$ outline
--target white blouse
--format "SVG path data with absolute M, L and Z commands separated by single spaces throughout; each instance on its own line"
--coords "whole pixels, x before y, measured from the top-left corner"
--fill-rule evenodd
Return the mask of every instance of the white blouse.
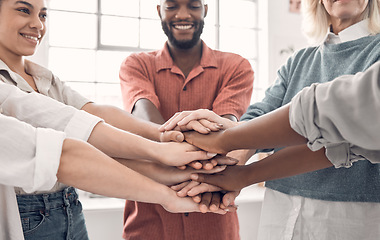
M 0 108 L 1 112 L 0 117 L 0 175 L 0 239 L 23 239 L 23 236 L 15 194 L 14 187 L 20 187 L 26 192 L 43 191 L 51 189 L 57 181 L 56 175 L 59 164 L 63 141 L 66 137 L 70 137 L 80 139 L 87 141 L 94 127 L 101 119 L 87 113 L 65 105 L 43 95 L 36 93 L 26 93 L 11 85 L 0 82 Z

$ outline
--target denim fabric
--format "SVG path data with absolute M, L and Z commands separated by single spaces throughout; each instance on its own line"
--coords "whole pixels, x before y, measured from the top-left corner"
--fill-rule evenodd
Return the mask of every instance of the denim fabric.
M 78 199 L 78 195 L 73 187 L 69 187 L 59 192 L 35 195 L 18 195 L 17 198 L 20 214 L 25 240 L 89 240 L 82 211 L 82 206 Z

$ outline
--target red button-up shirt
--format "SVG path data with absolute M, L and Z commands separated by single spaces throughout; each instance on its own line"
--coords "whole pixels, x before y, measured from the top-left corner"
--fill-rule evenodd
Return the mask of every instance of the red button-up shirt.
M 173 62 L 166 43 L 163 49 L 158 51 L 133 54 L 126 58 L 121 67 L 120 76 L 123 101 L 126 110 L 132 112 L 135 102 L 143 98 L 150 100 L 158 109 L 166 121 L 175 113 L 186 110 L 209 109 L 220 115 L 231 114 L 238 118 L 245 112 L 250 102 L 253 86 L 253 71 L 250 64 L 247 60 L 236 54 L 212 50 L 203 43 L 202 54 L 200 65 L 194 67 L 186 78 L 180 69 Z M 234 240 L 239 239 L 239 228 L 237 213 L 229 213 L 222 215 L 211 213 L 204 214 L 200 213 L 174 214 L 166 211 L 159 205 L 127 201 L 124 214 L 125 222 L 123 238 L 130 240 L 154 240 L 158 239 L 163 240 Z

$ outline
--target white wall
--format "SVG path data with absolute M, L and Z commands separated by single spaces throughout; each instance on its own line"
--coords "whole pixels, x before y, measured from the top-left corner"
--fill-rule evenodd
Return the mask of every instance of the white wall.
M 285 63 L 287 58 L 292 55 L 291 49 L 296 50 L 307 46 L 306 38 L 303 35 L 301 31 L 301 23 L 302 19 L 301 14 L 293 13 L 289 12 L 289 0 L 267 0 L 268 4 L 268 28 L 267 32 L 268 40 L 268 46 L 267 50 L 268 58 L 268 84 L 271 84 L 276 78 L 277 70 Z

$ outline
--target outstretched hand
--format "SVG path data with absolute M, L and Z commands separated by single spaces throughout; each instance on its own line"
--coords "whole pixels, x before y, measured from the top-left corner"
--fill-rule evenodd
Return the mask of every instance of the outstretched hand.
M 172 130 L 187 131 L 193 130 L 203 134 L 207 134 L 213 131 L 218 131 L 222 129 L 227 129 L 237 124 L 229 119 L 224 118 L 209 110 L 205 109 L 199 109 L 194 111 L 185 111 L 177 113 L 159 128 L 160 131 L 168 131 Z
M 155 156 L 158 161 L 164 164 L 171 166 L 183 166 L 195 161 L 207 160 L 213 158 L 216 154 L 204 151 L 194 146 L 184 142 L 182 143 L 172 142 L 167 143 L 159 143 L 159 147 L 151 150 Z

